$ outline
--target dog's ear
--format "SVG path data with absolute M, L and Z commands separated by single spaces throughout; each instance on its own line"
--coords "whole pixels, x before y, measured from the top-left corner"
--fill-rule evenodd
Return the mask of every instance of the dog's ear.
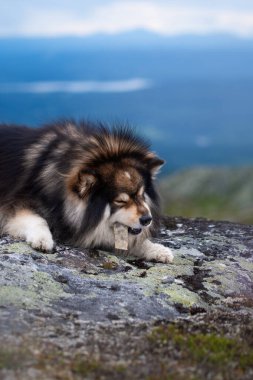
M 151 153 L 147 158 L 147 166 L 152 175 L 152 177 L 156 177 L 156 176 L 159 172 L 161 168 L 165 163 L 165 161 L 156 156 L 155 153 Z
M 78 194 L 80 198 L 85 198 L 91 191 L 94 186 L 97 182 L 97 176 L 95 172 L 95 171 L 88 169 L 83 169 L 79 171 L 77 178 L 77 182 L 75 188 L 75 190 Z

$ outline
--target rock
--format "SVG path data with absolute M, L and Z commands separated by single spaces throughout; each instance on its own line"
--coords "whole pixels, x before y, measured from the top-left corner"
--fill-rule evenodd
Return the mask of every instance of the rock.
M 166 276 L 161 279 L 161 283 L 166 284 L 172 284 L 175 280 L 176 279 L 172 276 Z
M 171 347 L 178 352 L 173 360 L 181 365 L 180 376 L 189 370 L 180 355 L 189 349 L 183 344 L 176 344 L 178 335 L 183 331 L 186 337 L 198 331 L 204 344 L 209 340 L 202 334 L 214 334 L 238 341 L 250 339 L 250 333 L 243 331 L 252 324 L 253 306 L 253 227 L 225 222 L 216 222 L 200 219 L 164 218 L 160 235 L 154 241 L 170 246 L 176 257 L 172 265 L 145 262 L 96 250 L 83 250 L 57 245 L 54 254 L 47 255 L 35 251 L 26 244 L 4 235 L 0 242 L 0 332 L 1 336 L 0 363 L 0 377 L 8 379 L 61 378 L 72 379 L 74 375 L 95 378 L 101 375 L 104 379 L 145 378 L 155 371 L 156 378 L 163 378 L 159 371 L 168 366 L 162 359 L 170 355 L 160 343 L 161 334 L 171 338 Z M 238 361 L 238 367 L 231 366 L 231 378 L 239 373 L 250 379 L 251 355 L 249 351 L 246 364 L 242 365 L 242 359 L 233 358 L 234 362 Z M 207 361 L 209 370 L 218 378 L 224 369 L 228 372 L 228 363 L 221 368 Z M 205 361 L 198 368 L 198 378 L 205 378 Z M 57 351 L 63 358 L 64 365 L 57 364 Z M 156 329 L 160 324 L 157 342 L 153 342 Z M 135 364 L 133 369 L 126 369 L 131 359 Z M 176 364 L 169 373 L 177 375 Z M 246 351 L 249 345 L 237 349 Z M 175 326 L 173 332 L 168 326 Z M 190 352 L 187 356 L 192 360 Z

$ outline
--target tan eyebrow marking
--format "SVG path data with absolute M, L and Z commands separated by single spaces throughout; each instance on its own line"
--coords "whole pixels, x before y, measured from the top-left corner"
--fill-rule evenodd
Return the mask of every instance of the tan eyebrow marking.
M 131 179 L 131 177 L 128 171 L 125 171 L 124 173 L 127 178 Z
M 128 194 L 126 193 L 122 193 L 120 194 L 119 194 L 115 200 L 117 202 L 122 202 L 120 201 L 124 202 L 128 202 L 130 198 Z

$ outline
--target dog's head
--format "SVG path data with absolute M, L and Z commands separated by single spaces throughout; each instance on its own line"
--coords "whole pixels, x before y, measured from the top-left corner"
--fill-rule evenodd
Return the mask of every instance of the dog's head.
M 128 227 L 130 233 L 136 235 L 140 234 L 144 229 L 149 228 L 152 224 L 158 200 L 153 182 L 157 173 L 164 162 L 154 154 L 150 153 L 140 159 L 129 157 L 125 157 L 98 163 L 81 168 L 72 183 L 72 189 L 82 202 L 86 203 L 87 223 L 91 228 L 98 224 L 101 220 L 105 220 L 111 226 L 117 222 L 122 224 Z

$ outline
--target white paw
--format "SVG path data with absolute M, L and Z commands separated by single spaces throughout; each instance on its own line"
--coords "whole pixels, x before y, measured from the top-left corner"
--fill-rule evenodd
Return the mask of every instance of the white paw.
M 166 263 L 170 263 L 172 262 L 174 257 L 172 252 L 169 248 L 159 244 L 153 244 L 156 246 L 152 249 L 154 249 L 155 255 L 154 260 L 156 260 L 158 262 Z
M 155 260 L 158 262 L 167 263 L 171 263 L 173 260 L 174 256 L 172 252 L 169 248 L 162 246 L 162 249 L 158 249 L 158 250 L 156 254 Z
M 52 237 L 51 233 L 48 228 L 47 228 L 39 226 L 32 229 L 31 230 L 27 235 L 26 240 L 28 244 L 32 246 L 34 249 L 46 252 L 49 252 L 53 250 L 54 243 Z
M 158 262 L 166 263 L 170 263 L 172 262 L 174 257 L 172 252 L 169 248 L 157 243 L 154 243 L 148 240 L 147 240 L 143 243 L 142 250 L 142 257 L 143 257 L 147 260 L 154 260 Z

